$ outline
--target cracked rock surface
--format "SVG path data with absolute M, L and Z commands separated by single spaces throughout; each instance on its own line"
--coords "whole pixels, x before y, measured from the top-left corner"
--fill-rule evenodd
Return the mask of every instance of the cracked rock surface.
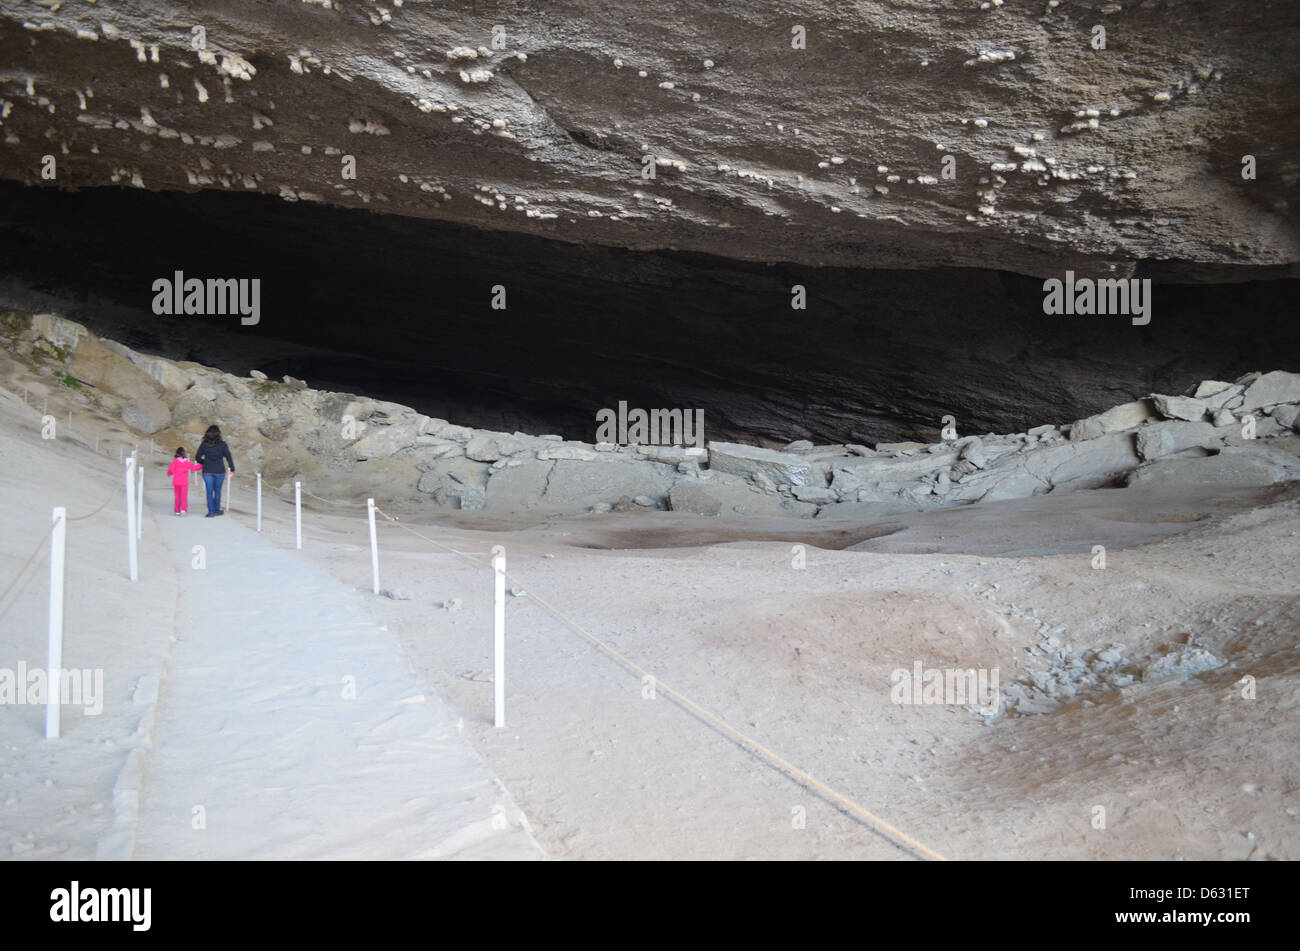
M 46 186 L 246 191 L 618 247 L 701 251 L 746 260 L 863 267 L 981 266 L 1050 277 L 1062 271 L 1211 280 L 1294 273 L 1300 257 L 1295 211 L 1300 135 L 1295 91 L 1300 67 L 1300 6 L 1251 2 L 979 3 L 963 0 L 852 4 L 758 2 L 724 10 L 682 2 L 614 3 L 232 2 L 218 8 L 158 0 L 116 2 L 13 0 L 0 8 L 0 177 Z M 1253 156 L 1256 179 L 1242 179 L 1244 156 Z M 1105 49 L 1094 48 L 1097 27 L 1105 28 Z

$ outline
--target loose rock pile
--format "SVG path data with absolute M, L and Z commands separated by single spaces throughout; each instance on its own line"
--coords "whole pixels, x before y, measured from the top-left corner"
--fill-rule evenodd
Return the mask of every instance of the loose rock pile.
M 1101 694 L 1134 685 L 1186 680 L 1223 666 L 1225 662 L 1205 649 L 1191 645 L 1172 645 L 1160 653 L 1136 660 L 1124 657 L 1124 644 L 1112 644 L 1103 649 L 1076 653 L 1064 648 L 1057 633 L 1040 632 L 1040 644 L 1029 650 L 1030 656 L 1042 664 L 1025 679 L 1002 686 L 998 714 L 1022 716 L 1052 713 L 1070 701 L 1091 706 Z

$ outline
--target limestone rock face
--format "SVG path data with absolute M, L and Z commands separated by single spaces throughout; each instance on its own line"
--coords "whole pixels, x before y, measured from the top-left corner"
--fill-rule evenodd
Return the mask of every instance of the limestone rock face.
M 1127 277 L 1133 261 L 1159 257 L 1166 272 L 1195 280 L 1255 265 L 1293 267 L 1299 259 L 1293 192 L 1300 150 L 1295 43 L 1300 17 L 1297 4 L 1154 2 L 1096 5 L 935 0 L 923 4 L 753 3 L 727 6 L 664 0 L 607 8 L 573 0 L 503 9 L 471 2 L 214 4 L 137 0 L 92 5 L 14 0 L 0 7 L 3 131 L 0 176 L 42 186 L 43 156 L 56 157 L 58 187 L 118 186 L 162 190 L 238 190 L 615 246 L 703 251 L 735 258 L 868 267 L 977 266 L 1059 278 L 1063 269 Z M 1256 180 L 1243 180 L 1242 155 L 1257 152 Z M 1093 48 L 1096 24 L 1107 30 L 1106 49 Z

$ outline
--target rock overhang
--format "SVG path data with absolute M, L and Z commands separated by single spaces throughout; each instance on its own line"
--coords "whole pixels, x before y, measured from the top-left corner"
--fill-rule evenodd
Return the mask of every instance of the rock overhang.
M 844 267 L 987 267 L 1044 277 L 1076 272 L 1126 276 L 1144 268 L 1190 281 L 1294 274 L 1300 258 L 1294 204 L 1300 137 L 1296 98 L 1300 12 L 1241 3 L 1192 3 L 987 5 L 943 0 L 923 5 L 749 5 L 737 12 L 666 1 L 602 14 L 576 2 L 507 15 L 466 4 L 238 4 L 202 12 L 174 3 L 13 3 L 0 14 L 1 176 L 39 186 L 246 191 L 614 247 L 699 251 L 736 259 Z M 1242 178 L 1247 155 L 1253 159 L 1255 179 Z M 1097 26 L 1106 29 L 1106 48 L 1096 49 Z M 57 175 L 41 177 L 51 155 Z

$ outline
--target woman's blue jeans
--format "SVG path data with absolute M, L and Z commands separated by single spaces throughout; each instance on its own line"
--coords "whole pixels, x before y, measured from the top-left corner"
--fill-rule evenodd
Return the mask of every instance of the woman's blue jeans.
M 207 508 L 208 514 L 215 514 L 220 511 L 222 488 L 225 476 L 224 474 L 203 473 L 203 477 L 205 485 Z

